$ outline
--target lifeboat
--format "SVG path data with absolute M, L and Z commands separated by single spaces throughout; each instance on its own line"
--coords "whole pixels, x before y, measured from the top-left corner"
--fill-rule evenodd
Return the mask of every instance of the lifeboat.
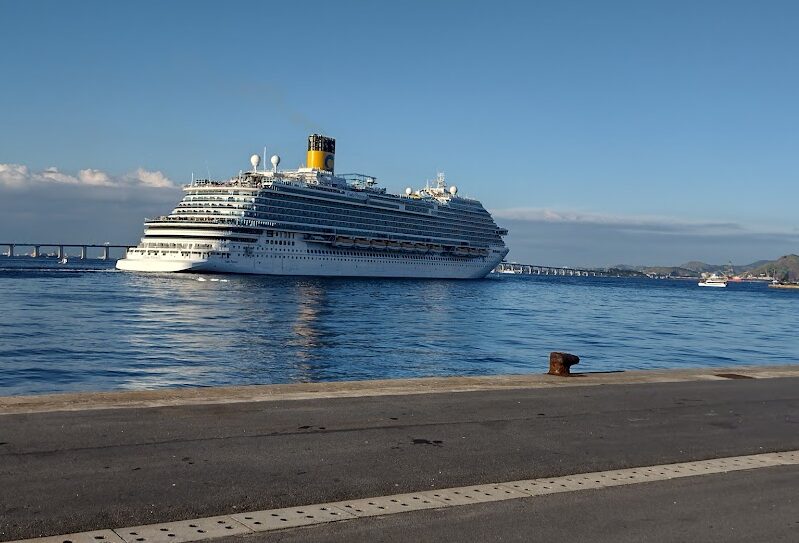
M 371 245 L 369 240 L 364 238 L 355 238 L 354 243 L 355 247 L 360 248 L 369 248 Z
M 407 242 L 404 242 L 400 244 L 401 249 L 407 251 L 414 251 L 415 244 Z
M 381 240 L 372 240 L 370 246 L 371 244 L 371 248 L 375 249 L 382 250 L 386 249 L 387 244 L 385 241 Z
M 387 249 L 392 250 L 401 250 L 401 246 L 398 242 L 390 241 L 386 244 Z
M 443 246 L 434 244 L 429 247 L 430 252 L 435 253 L 439 253 L 443 252 Z
M 414 244 L 414 251 L 420 253 L 426 253 L 428 250 L 428 246 L 425 244 Z
M 351 238 L 338 236 L 340 237 L 335 237 L 335 241 L 333 243 L 334 246 L 348 248 L 353 246 L 353 241 Z

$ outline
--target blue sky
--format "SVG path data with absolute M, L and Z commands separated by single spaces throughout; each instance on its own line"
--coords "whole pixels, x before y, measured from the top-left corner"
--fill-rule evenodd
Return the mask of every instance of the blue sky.
M 678 1 L 538 2 L 52 2 L 0 1 L 0 67 L 0 237 L 47 239 L 133 241 L 140 235 L 142 217 L 168 211 L 180 193 L 173 187 L 196 174 L 226 177 L 247 166 L 249 155 L 267 148 L 283 157 L 282 167 L 295 167 L 303 161 L 307 133 L 319 131 L 337 138 L 337 170 L 375 174 L 391 191 L 422 184 L 440 170 L 466 194 L 480 199 L 512 232 L 508 240 L 514 260 L 546 264 L 599 265 L 626 263 L 678 264 L 691 259 L 744 262 L 799 252 L 799 69 L 799 5 L 795 2 Z

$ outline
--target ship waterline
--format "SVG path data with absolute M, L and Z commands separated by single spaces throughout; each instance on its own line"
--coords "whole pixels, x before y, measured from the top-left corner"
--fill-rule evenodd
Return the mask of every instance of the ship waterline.
M 446 278 L 469 279 L 485 277 L 509 252 L 502 238 L 508 231 L 498 227 L 479 201 L 457 196 L 457 187 L 447 186 L 441 174 L 433 186 L 395 196 L 376 186 L 376 178 L 359 174 L 335 175 L 332 170 L 335 141 L 314 134 L 309 138 L 308 161 L 313 167 L 278 172 L 279 156 L 272 157 L 273 170 L 259 170 L 260 156 L 251 157 L 252 170 L 224 182 L 205 180 L 185 185 L 183 199 L 169 215 L 146 221 L 142 241 L 117 262 L 117 269 L 147 272 L 179 272 L 183 271 L 280 275 Z

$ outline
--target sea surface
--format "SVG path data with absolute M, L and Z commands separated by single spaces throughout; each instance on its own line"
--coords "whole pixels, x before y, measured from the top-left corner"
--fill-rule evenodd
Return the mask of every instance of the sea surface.
M 115 271 L 111 261 L 74 260 L 62 266 L 52 259 L 0 258 L 0 396 L 72 391 L 305 382 L 434 376 L 545 373 L 550 350 L 562 350 L 580 355 L 579 371 L 606 371 L 660 368 L 799 363 L 799 292 L 768 289 L 764 283 L 731 283 L 727 289 L 699 288 L 694 281 L 499 275 L 476 281 L 344 279 L 189 274 L 149 275 Z

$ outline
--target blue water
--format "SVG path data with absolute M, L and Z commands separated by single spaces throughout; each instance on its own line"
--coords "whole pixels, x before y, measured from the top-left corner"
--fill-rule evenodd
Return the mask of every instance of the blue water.
M 114 271 L 112 262 L 74 261 L 62 267 L 52 260 L 0 258 L 0 395 L 72 391 L 371 379 L 428 376 L 539 373 L 546 370 L 549 351 L 563 350 L 579 354 L 581 371 L 799 363 L 799 338 L 796 333 L 799 292 L 769 289 L 763 283 L 731 283 L 727 289 L 698 288 L 694 281 L 518 276 L 498 276 L 476 281 L 326 279 L 254 276 L 144 275 Z

